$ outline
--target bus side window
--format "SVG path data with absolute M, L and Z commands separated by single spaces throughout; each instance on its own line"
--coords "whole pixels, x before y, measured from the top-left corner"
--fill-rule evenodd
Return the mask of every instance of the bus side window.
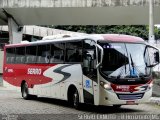
M 50 49 L 50 45 L 38 45 L 37 59 L 37 63 L 49 63 L 50 55 L 51 57 Z
M 66 62 L 82 62 L 82 42 L 80 41 L 81 42 L 77 41 L 79 42 L 75 41 L 77 42 L 70 42 L 66 43 L 66 59 L 65 57 Z
M 51 45 L 51 52 L 50 63 L 56 63 L 60 62 L 60 63 L 64 62 L 64 44 L 62 43 L 55 43 Z
M 27 46 L 26 49 L 26 63 L 36 63 L 36 58 L 37 46 Z
M 6 62 L 9 64 L 11 64 L 15 62 L 15 48 L 7 48 L 6 51 Z
M 20 64 L 21 62 L 21 64 L 24 63 L 25 63 L 25 47 L 17 47 L 16 50 L 16 59 L 15 60 L 17 64 Z
M 55 50 L 54 53 L 54 62 L 63 62 L 64 60 L 63 50 Z

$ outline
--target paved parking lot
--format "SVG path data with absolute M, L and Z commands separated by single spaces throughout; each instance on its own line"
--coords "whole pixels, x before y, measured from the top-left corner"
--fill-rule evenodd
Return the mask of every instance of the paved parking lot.
M 83 116 L 80 115 L 95 115 L 100 114 L 107 115 L 118 116 L 139 114 L 143 115 L 144 114 L 152 114 L 156 115 L 160 114 L 160 106 L 152 104 L 145 104 L 130 106 L 123 106 L 119 109 L 113 109 L 113 107 L 99 107 L 84 105 L 83 106 L 81 110 L 75 110 L 74 108 L 70 107 L 66 101 L 56 100 L 54 99 L 40 98 L 33 100 L 23 100 L 20 93 L 12 90 L 8 90 L 4 87 L 0 87 L 0 114 L 2 114 L 2 119 L 6 118 L 7 117 L 17 117 L 26 120 L 29 118 L 34 120 L 37 119 L 54 119 L 52 118 L 61 119 L 79 119 Z M 13 116 L 7 116 L 9 115 L 15 115 Z

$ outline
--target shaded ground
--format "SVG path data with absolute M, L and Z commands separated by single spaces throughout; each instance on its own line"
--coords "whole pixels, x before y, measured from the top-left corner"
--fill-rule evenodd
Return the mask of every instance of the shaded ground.
M 156 97 L 160 97 L 160 79 L 156 79 L 155 81 L 154 79 L 153 92 L 153 96 Z

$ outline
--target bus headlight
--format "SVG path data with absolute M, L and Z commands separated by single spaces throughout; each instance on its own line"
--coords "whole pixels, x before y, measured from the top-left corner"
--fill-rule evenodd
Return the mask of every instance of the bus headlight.
M 109 84 L 102 81 L 101 80 L 100 84 L 104 89 L 108 90 L 112 90 L 111 86 Z

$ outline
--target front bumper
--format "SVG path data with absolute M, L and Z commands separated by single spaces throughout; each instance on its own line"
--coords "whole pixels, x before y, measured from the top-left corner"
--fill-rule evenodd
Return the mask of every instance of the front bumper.
M 131 93 L 129 94 L 130 93 L 123 93 L 125 92 L 121 93 L 115 93 L 114 91 L 110 91 L 106 90 L 101 87 L 100 88 L 99 105 L 107 106 L 116 105 L 128 105 L 128 101 L 134 101 L 135 104 L 145 103 L 149 102 L 152 95 L 152 88 L 148 90 L 147 91 L 142 93 L 143 92 L 139 93 Z M 129 97 L 131 98 L 127 97 L 126 99 L 127 94 L 128 94 L 128 95 L 133 94 L 139 95 L 137 98 L 133 97 Z M 121 95 L 125 95 L 126 94 L 126 95 L 123 99 L 119 97 L 118 96 L 117 94 Z M 140 94 L 143 94 L 141 98 L 140 96 Z

